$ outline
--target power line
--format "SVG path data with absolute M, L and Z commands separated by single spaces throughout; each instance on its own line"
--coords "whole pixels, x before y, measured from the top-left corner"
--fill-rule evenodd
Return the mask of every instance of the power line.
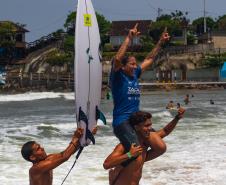
M 153 10 L 157 11 L 159 10 L 152 5 L 150 3 L 148 0 L 144 0 L 147 2 L 148 6 L 152 8 Z

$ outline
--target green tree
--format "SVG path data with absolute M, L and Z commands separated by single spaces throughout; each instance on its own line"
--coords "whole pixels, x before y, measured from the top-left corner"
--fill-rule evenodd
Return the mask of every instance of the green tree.
M 68 52 L 74 52 L 74 36 L 68 35 L 65 37 L 64 44 L 64 50 Z
M 67 17 L 66 22 L 65 20 L 64 26 L 67 30 L 68 33 L 73 35 L 74 33 L 75 27 L 76 13 L 77 12 L 71 12 Z
M 194 30 L 197 34 L 201 35 L 199 34 L 203 34 L 204 30 L 204 18 L 202 17 L 200 17 L 198 18 L 194 20 L 193 19 L 192 25 L 194 26 Z M 212 30 L 216 29 L 216 22 L 212 19 L 214 18 L 208 17 L 206 17 L 206 21 L 207 29 Z
M 156 41 L 159 39 L 160 35 L 163 31 L 166 26 L 168 29 L 169 34 L 172 36 L 177 36 L 182 34 L 182 29 L 188 25 L 189 21 L 190 20 L 186 17 L 188 13 L 187 12 L 183 13 L 182 11 L 176 10 L 175 12 L 171 12 L 171 14 L 164 14 L 157 18 L 156 22 L 152 23 L 150 27 L 150 34 L 155 42 Z
M 14 37 L 17 29 L 15 25 L 13 23 L 9 22 L 3 22 L 1 23 L 0 24 L 0 47 L 13 47 L 15 45 L 15 41 Z
M 154 43 L 152 37 L 149 36 L 151 35 L 144 35 L 146 36 L 142 36 L 140 40 L 142 47 L 143 51 L 148 52 L 150 52 L 153 47 L 154 47 Z
M 14 23 L 7 21 L 0 23 L 0 46 L 2 49 L 3 47 L 5 51 L 3 55 L 7 58 L 11 58 L 13 57 L 13 53 L 15 46 L 16 41 L 15 40 L 15 36 L 17 29 L 16 25 Z
M 102 46 L 104 46 L 104 44 L 109 42 L 109 32 L 111 28 L 111 22 L 106 19 L 105 18 L 103 15 L 99 14 L 96 12 L 97 19 L 99 27 L 100 34 Z
M 171 36 L 175 36 L 180 34 L 181 30 L 180 29 L 180 25 L 179 21 L 175 21 L 170 19 L 171 20 L 165 20 L 161 19 L 160 21 L 157 21 L 151 24 L 150 29 L 150 34 L 153 39 L 155 42 L 158 41 L 159 38 L 161 34 L 164 30 L 165 27 L 167 27 L 167 30 Z
M 103 15 L 99 14 L 96 12 L 97 22 L 98 22 L 100 34 L 101 40 L 102 45 L 105 46 L 103 45 L 109 41 L 109 36 L 108 34 L 111 28 L 111 22 L 106 19 L 105 18 Z M 76 16 L 76 12 L 71 12 L 67 17 L 66 21 L 65 22 L 64 26 L 67 30 L 68 33 L 73 35 L 74 34 L 75 24 Z
M 226 30 L 226 15 L 224 15 L 220 17 L 219 18 L 217 21 L 217 26 L 219 30 Z

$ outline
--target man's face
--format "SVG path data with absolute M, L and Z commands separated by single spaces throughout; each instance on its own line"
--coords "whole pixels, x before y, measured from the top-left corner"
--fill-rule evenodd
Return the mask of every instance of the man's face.
M 134 72 L 134 71 L 137 67 L 137 65 L 135 57 L 132 56 L 128 58 L 128 61 L 126 65 L 122 68 L 125 73 L 130 76 L 133 76 Z
M 40 146 L 40 144 L 36 143 L 32 146 L 32 150 L 33 148 L 32 152 L 33 150 L 32 155 L 31 154 L 30 158 L 32 161 L 38 161 L 36 162 L 43 160 L 47 157 L 47 155 L 43 147 Z
M 150 134 L 150 132 L 152 128 L 152 124 L 151 119 L 147 119 L 145 122 L 141 123 L 136 126 L 135 127 L 136 130 L 139 134 L 140 135 L 145 138 L 148 138 Z

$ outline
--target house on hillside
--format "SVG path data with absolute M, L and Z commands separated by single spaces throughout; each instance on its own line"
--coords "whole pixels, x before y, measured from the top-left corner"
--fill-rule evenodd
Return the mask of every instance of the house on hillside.
M 26 46 L 25 35 L 29 31 L 23 27 L 17 24 L 10 21 L 0 21 L 0 28 L 1 32 L 0 39 L 0 58 L 14 58 L 18 59 L 19 58 L 23 58 L 25 55 Z
M 141 34 L 137 37 L 134 37 L 132 42 L 131 44 L 132 48 L 134 46 L 139 46 L 141 45 L 140 41 L 140 37 L 144 35 L 148 34 L 148 29 L 152 22 L 151 20 L 132 20 L 128 21 L 112 21 L 112 27 L 110 33 L 110 42 L 113 47 L 119 47 L 123 42 L 125 38 L 128 34 L 128 31 L 134 27 L 137 22 L 138 24 L 138 29 L 140 33 Z
M 214 48 L 219 48 L 224 49 L 222 48 L 226 49 L 226 31 L 213 31 L 211 34 L 211 39 L 214 44 Z

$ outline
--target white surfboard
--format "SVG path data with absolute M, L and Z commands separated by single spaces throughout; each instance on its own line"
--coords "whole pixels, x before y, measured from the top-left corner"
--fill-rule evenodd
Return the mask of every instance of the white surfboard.
M 76 18 L 75 41 L 75 92 L 76 116 L 78 126 L 84 128 L 84 134 L 80 142 L 82 146 L 88 145 L 91 141 L 95 143 L 93 137 L 90 133 L 97 124 L 97 120 L 100 116 L 99 108 L 101 97 L 102 75 L 102 67 L 100 51 L 100 38 L 98 25 L 94 9 L 91 0 L 78 0 L 77 13 Z

